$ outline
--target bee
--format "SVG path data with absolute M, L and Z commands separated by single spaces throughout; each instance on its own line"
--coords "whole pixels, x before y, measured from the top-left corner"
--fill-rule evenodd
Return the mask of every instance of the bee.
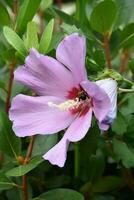
M 88 98 L 87 94 L 83 91 L 81 91 L 81 93 L 80 91 L 78 95 L 79 101 L 82 100 L 84 101 L 85 100 Z

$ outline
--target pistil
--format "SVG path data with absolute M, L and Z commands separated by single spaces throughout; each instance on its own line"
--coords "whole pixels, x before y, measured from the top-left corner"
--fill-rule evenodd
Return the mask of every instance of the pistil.
M 74 100 L 68 100 L 60 104 L 55 104 L 52 102 L 48 102 L 49 107 L 54 107 L 58 108 L 63 111 L 67 111 L 71 110 L 69 111 L 76 109 L 80 106 L 81 102 L 80 100 L 79 102 L 79 98 L 75 98 Z

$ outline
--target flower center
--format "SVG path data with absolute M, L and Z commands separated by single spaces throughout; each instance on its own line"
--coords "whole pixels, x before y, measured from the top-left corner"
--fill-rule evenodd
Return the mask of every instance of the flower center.
M 48 102 L 48 106 L 50 107 L 54 107 L 57 108 L 62 111 L 71 111 L 73 115 L 74 114 L 79 112 L 82 113 L 86 111 L 84 110 L 88 111 L 91 106 L 92 102 L 91 104 L 91 99 L 84 90 L 80 89 L 79 90 L 74 88 L 73 88 L 71 92 L 69 92 L 70 98 L 64 102 L 59 104 L 56 104 L 52 102 Z M 75 95 L 74 93 L 75 91 Z

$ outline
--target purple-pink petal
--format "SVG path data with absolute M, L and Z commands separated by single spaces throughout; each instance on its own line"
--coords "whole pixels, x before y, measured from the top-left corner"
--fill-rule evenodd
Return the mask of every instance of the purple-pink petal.
M 60 63 L 58 61 L 51 57 L 40 54 L 34 49 L 31 49 L 30 52 L 29 56 L 26 58 L 24 66 L 20 66 L 15 72 L 14 75 L 14 79 L 22 84 L 26 85 L 34 91 L 39 95 L 43 95 L 62 97 L 66 97 L 68 93 L 67 93 L 69 89 L 75 86 L 75 85 L 71 72 Z
M 93 105 L 93 111 L 95 116 L 98 120 L 100 122 L 105 118 L 109 110 L 110 106 L 110 100 L 108 96 L 103 89 L 102 89 L 95 83 L 88 81 L 83 81 L 81 84 L 81 85 L 85 91 L 86 91 L 89 96 L 92 97 Z
M 96 83 L 99 87 L 103 89 L 108 96 L 110 100 L 110 105 L 109 110 L 106 116 L 103 120 L 99 125 L 99 128 L 102 130 L 106 130 L 108 129 L 110 125 L 116 117 L 117 111 L 117 82 L 114 80 L 110 78 L 106 78 L 108 79 L 104 79 L 102 80 L 96 81 Z
M 51 164 L 56 165 L 60 167 L 63 167 L 65 163 L 67 156 L 67 152 L 69 144 L 69 142 L 64 136 L 60 141 L 59 143 L 58 143 L 46 153 L 43 157 L 44 159 L 49 161 Z
M 103 131 L 105 131 L 109 129 L 110 123 L 111 122 L 107 121 L 104 120 L 97 125 L 99 125 L 99 129 Z
M 80 36 L 76 33 L 74 33 L 64 38 L 60 44 L 58 46 L 56 52 L 56 56 L 57 60 L 64 64 L 68 69 L 72 72 L 74 80 L 79 84 L 82 81 L 87 79 L 87 75 L 85 67 L 86 46 L 86 42 L 85 37 Z
M 67 130 L 65 134 L 65 136 L 68 140 L 72 142 L 76 142 L 82 139 L 83 137 L 84 139 L 84 137 L 88 131 L 91 125 L 92 113 L 92 109 L 90 109 L 85 115 L 81 115 L 76 118 Z
M 13 129 L 16 135 L 20 137 L 31 136 L 31 135 L 40 134 L 53 134 L 68 127 L 72 122 L 76 116 L 71 114 L 69 111 L 62 111 L 57 108 L 48 106 L 48 102 L 52 102 L 56 104 L 63 102 L 63 100 L 57 97 L 51 97 L 47 96 L 43 97 L 44 96 L 38 97 L 32 97 L 24 95 L 17 95 L 13 100 L 9 114 L 9 118 L 13 121 Z

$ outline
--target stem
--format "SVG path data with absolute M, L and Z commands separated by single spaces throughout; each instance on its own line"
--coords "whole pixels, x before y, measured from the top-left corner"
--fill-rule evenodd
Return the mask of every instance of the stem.
M 128 83 L 129 85 L 133 86 L 134 84 L 133 82 L 125 78 L 123 78 L 124 82 Z
M 14 23 L 15 23 L 18 11 L 18 0 L 14 0 L 13 8 L 14 16 Z
M 33 135 L 30 139 L 29 147 L 28 148 L 27 155 L 26 156 L 23 164 L 27 164 L 29 161 L 31 157 L 34 143 L 35 138 Z
M 56 3 L 58 8 L 61 9 L 62 5 L 62 0 L 55 0 L 55 4 Z
M 0 153 L 0 170 L 2 168 L 4 161 L 4 155 L 1 151 Z
M 127 50 L 123 52 L 122 53 L 120 60 L 120 67 L 119 71 L 121 74 L 125 72 L 126 71 L 126 67 L 128 60 L 130 56 L 130 52 L 131 51 Z
M 29 199 L 28 194 L 27 181 L 27 175 L 23 175 L 22 180 L 22 184 L 23 194 L 24 200 L 28 200 Z
M 105 51 L 105 55 L 107 63 L 107 65 L 108 69 L 112 69 L 111 58 L 110 54 L 109 41 L 109 36 L 107 33 L 105 36 L 104 34 L 104 39 L 103 46 Z
M 130 93 L 134 93 L 134 90 L 132 89 L 130 89 L 118 88 L 118 91 L 121 92 Z
M 6 108 L 5 106 L 6 113 L 8 113 L 10 106 L 10 101 L 12 90 L 13 79 L 14 75 L 13 74 L 15 62 L 13 60 L 13 62 L 9 64 L 9 79 L 7 93 L 6 104 Z
M 29 163 L 32 153 L 34 142 L 35 138 L 33 135 L 30 139 L 30 141 L 28 149 L 27 154 L 24 160 L 23 165 L 25 165 Z M 24 200 L 28 200 L 29 198 L 28 199 L 28 194 L 27 179 L 27 175 L 23 175 L 22 180 L 22 184 L 23 192 Z
M 56 3 L 58 8 L 61 9 L 62 7 L 62 0 L 55 0 L 55 4 Z M 63 21 L 60 17 L 59 21 L 59 25 L 60 25 L 64 22 Z
M 75 163 L 74 170 L 74 174 L 76 178 L 79 176 L 79 145 L 77 142 L 75 145 Z
M 14 0 L 14 6 L 13 10 L 15 15 L 16 16 L 18 12 L 18 1 L 16 0 Z
M 40 20 L 39 26 L 40 30 L 40 34 L 42 34 L 44 30 L 44 11 L 40 9 L 38 12 L 38 13 Z
M 9 65 L 9 78 L 8 87 L 7 94 L 6 105 L 5 109 L 7 114 L 9 111 L 10 105 L 10 101 L 12 90 L 13 79 L 14 75 L 13 76 L 14 69 L 15 61 L 12 61 Z M 16 19 L 18 7 L 18 1 L 16 0 L 14 0 L 13 8 L 14 16 L 14 22 Z

